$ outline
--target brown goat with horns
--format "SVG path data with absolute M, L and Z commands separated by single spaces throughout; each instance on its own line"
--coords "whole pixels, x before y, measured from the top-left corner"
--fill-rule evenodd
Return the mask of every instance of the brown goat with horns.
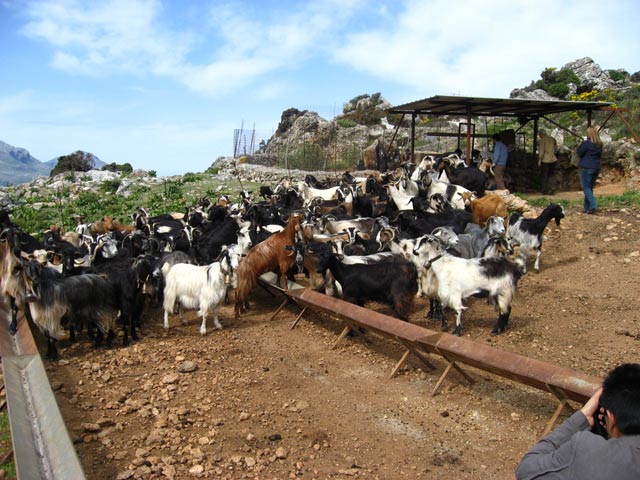
M 300 231 L 300 222 L 302 217 L 301 213 L 291 213 L 287 225 L 283 230 L 272 235 L 262 242 L 251 248 L 246 256 L 240 263 L 236 272 L 237 278 L 235 313 L 236 318 L 245 311 L 246 302 L 250 293 L 254 287 L 259 276 L 278 267 L 284 290 L 287 289 L 287 272 L 295 263 L 295 252 L 291 248 L 295 243 Z

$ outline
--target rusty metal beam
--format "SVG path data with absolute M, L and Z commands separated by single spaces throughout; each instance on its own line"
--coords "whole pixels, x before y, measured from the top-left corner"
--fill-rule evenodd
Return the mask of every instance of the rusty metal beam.
M 424 348 L 432 348 L 439 352 L 448 359 L 469 365 L 544 391 L 549 391 L 549 384 L 568 399 L 583 403 L 598 389 L 603 379 L 584 374 L 570 369 L 495 348 L 475 341 L 441 332 L 439 337 L 428 337 L 418 340 L 419 344 L 427 344 Z
M 479 369 L 541 390 L 554 393 L 559 398 L 583 403 L 601 386 L 602 378 L 587 375 L 570 369 L 495 348 L 478 342 L 425 328 L 307 289 L 284 292 L 289 296 L 295 298 L 296 302 L 310 308 L 342 319 L 349 325 L 355 324 L 362 327 L 398 341 L 404 345 L 411 344 L 419 351 L 438 354 L 443 357 L 467 379 L 472 379 L 460 369 L 459 364 L 465 364 Z

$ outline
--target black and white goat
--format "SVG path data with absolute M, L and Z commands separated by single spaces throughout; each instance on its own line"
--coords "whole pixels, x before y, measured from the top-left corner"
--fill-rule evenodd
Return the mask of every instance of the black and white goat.
M 179 305 L 179 315 L 184 325 L 181 307 L 192 309 L 199 309 L 198 313 L 202 318 L 200 330 L 201 335 L 206 335 L 206 322 L 209 309 L 213 309 L 213 320 L 215 329 L 222 329 L 222 325 L 219 323 L 218 314 L 222 300 L 226 297 L 227 286 L 233 283 L 241 255 L 236 246 L 234 249 L 228 247 L 222 251 L 218 260 L 208 265 L 200 266 L 183 263 L 176 264 L 171 267 L 166 276 L 166 284 L 164 290 L 164 321 L 163 325 L 165 329 L 169 328 L 168 316 L 172 312 L 177 301 Z
M 119 307 L 112 283 L 100 275 L 90 274 L 62 277 L 35 261 L 31 261 L 24 267 L 23 276 L 32 316 L 34 322 L 47 338 L 47 357 L 51 359 L 59 358 L 56 343 L 63 331 L 63 319 L 74 325 L 86 323 L 99 329 L 95 338 L 96 347 L 100 344 L 106 334 L 108 346 L 115 334 L 114 329 L 119 312 Z
M 486 228 L 482 228 L 474 223 L 467 224 L 464 234 L 458 235 L 456 241 L 447 250 L 448 253 L 463 258 L 475 258 L 483 256 L 488 256 L 484 254 L 491 237 L 504 237 L 506 232 L 503 217 L 493 216 L 487 220 Z
M 517 213 L 512 214 L 509 220 L 509 225 L 507 231 L 507 236 L 510 242 L 519 245 L 520 251 L 523 255 L 528 255 L 530 251 L 535 251 L 536 257 L 533 270 L 540 271 L 540 263 L 541 249 L 544 237 L 544 231 L 550 221 L 554 219 L 557 226 L 560 226 L 560 220 L 565 217 L 564 208 L 560 205 L 552 203 L 548 205 L 538 217 L 534 219 L 528 219 Z
M 486 296 L 498 307 L 498 319 L 490 335 L 494 335 L 504 332 L 507 326 L 511 310 L 511 303 L 517 288 L 517 283 L 522 275 L 522 271 L 515 263 L 504 257 L 490 257 L 470 259 L 465 259 L 452 256 L 445 252 L 441 243 L 435 236 L 425 235 L 416 247 L 415 254 L 419 256 L 426 266 L 433 274 L 437 283 L 437 296 L 443 307 L 448 307 L 456 311 L 456 324 L 455 335 L 460 335 L 462 329 L 461 316 L 463 307 L 463 300 L 474 295 Z M 442 330 L 448 329 L 446 318 L 442 315 Z

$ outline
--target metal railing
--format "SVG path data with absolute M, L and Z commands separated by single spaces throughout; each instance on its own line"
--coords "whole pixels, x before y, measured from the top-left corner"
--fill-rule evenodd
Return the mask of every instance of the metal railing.
M 26 319 L 21 315 L 17 332 L 13 337 L 9 332 L 10 316 L 4 303 L 0 302 L 0 346 L 7 404 L 17 478 L 24 480 L 42 479 L 47 480 L 82 480 L 86 478 L 54 396 L 43 363 Z

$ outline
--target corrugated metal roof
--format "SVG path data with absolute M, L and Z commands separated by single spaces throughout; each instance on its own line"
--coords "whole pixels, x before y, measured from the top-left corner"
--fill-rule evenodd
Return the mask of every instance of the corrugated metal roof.
M 550 101 L 519 99 L 508 99 L 454 96 L 435 96 L 428 98 L 392 107 L 388 111 L 392 113 L 411 114 L 471 116 L 489 116 L 538 117 L 548 114 L 584 110 L 597 110 L 604 107 L 609 107 L 613 104 L 606 102 L 560 101 Z

